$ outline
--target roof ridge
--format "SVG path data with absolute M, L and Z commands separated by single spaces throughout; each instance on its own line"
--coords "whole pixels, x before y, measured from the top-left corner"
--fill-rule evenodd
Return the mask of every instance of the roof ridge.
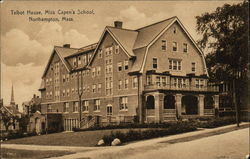
M 143 29 L 149 27 L 153 25 L 155 25 L 168 20 L 175 18 L 177 18 L 177 16 L 174 16 L 169 18 L 156 22 L 151 24 L 137 29 L 134 31 L 137 31 L 141 29 Z
M 86 47 L 90 47 L 88 46 L 99 44 L 97 43 L 98 42 L 94 43 L 78 48 L 81 49 L 82 49 Z
M 54 45 L 54 49 L 56 47 L 61 48 L 70 49 L 74 49 L 79 50 L 81 48 L 73 48 L 69 47 L 71 48 L 60 46 Z
M 131 29 L 123 28 L 117 28 L 113 26 L 106 26 L 107 28 L 111 28 L 123 30 L 130 31 L 138 32 L 139 31 Z

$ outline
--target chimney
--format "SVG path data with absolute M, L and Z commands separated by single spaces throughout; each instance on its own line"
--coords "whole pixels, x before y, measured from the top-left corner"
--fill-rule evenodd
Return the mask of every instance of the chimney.
M 120 28 L 121 30 L 123 22 L 121 21 L 114 21 L 114 24 L 115 28 Z
M 64 44 L 63 47 L 68 48 L 70 48 L 70 44 Z

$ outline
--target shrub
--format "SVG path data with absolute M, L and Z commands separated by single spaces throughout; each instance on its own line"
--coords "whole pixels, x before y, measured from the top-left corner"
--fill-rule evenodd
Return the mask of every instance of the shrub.
M 111 132 L 111 133 L 112 134 L 103 136 L 102 140 L 103 139 L 105 143 L 105 145 L 111 145 L 112 141 L 116 138 L 120 139 L 122 142 L 122 143 L 139 140 L 148 139 L 152 138 L 165 136 L 168 135 L 175 134 L 192 131 L 196 130 L 196 127 L 190 122 L 176 122 L 168 125 L 168 127 L 160 129 L 155 129 L 153 128 L 149 130 L 133 130 L 131 129 L 127 132 L 123 133 L 119 131 L 118 131 L 115 133 Z

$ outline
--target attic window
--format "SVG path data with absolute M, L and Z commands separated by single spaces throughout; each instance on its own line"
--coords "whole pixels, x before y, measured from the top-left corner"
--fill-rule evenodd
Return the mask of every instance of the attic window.
M 177 42 L 173 42 L 173 51 L 177 51 Z
M 128 60 L 125 60 L 124 63 L 124 69 L 127 70 L 128 68 Z
M 177 32 L 176 27 L 173 28 L 173 33 L 176 34 Z
M 166 40 L 162 40 L 162 50 L 165 51 L 166 49 Z
M 116 45 L 115 48 L 115 53 L 118 54 L 119 54 L 119 45 Z
M 158 66 L 156 65 L 158 65 L 157 62 L 157 58 L 153 58 L 153 67 L 155 70 Z

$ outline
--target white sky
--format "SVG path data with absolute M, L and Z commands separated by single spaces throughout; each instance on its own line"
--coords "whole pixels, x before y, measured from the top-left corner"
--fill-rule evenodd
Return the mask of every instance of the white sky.
M 222 6 L 226 3 L 230 4 L 242 2 L 240 1 L 93 1 L 89 2 L 83 1 L 21 1 L 5 2 L 1 6 L 1 73 L 2 77 L 1 82 L 1 94 L 5 104 L 9 104 L 10 100 L 11 85 L 13 82 L 15 95 L 15 100 L 20 106 L 23 102 L 31 99 L 34 93 L 40 96 L 38 90 L 41 81 L 41 77 L 50 54 L 54 45 L 62 45 L 65 43 L 70 43 L 72 47 L 81 47 L 88 44 L 94 43 L 98 41 L 106 25 L 113 25 L 113 20 L 123 20 L 123 28 L 134 29 L 174 16 L 177 16 L 195 40 L 200 39 L 195 30 L 196 22 L 195 16 L 200 16 L 202 13 L 215 11 L 217 7 Z M 57 11 L 58 9 L 65 10 L 84 10 L 94 10 L 95 15 L 67 15 L 75 19 L 73 22 L 48 23 L 44 22 L 28 22 L 28 15 L 11 15 L 11 10 L 24 10 L 43 11 L 47 9 Z M 61 17 L 60 14 L 46 16 L 49 17 Z M 44 15 L 41 17 L 47 17 Z

